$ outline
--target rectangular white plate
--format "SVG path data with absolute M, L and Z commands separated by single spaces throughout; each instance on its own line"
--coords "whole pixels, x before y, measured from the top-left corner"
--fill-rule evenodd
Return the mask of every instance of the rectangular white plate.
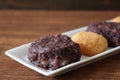
M 46 76 L 50 76 L 54 77 L 52 76 L 57 76 L 61 74 L 75 69 L 86 65 L 101 59 L 107 57 L 116 53 L 120 52 L 120 46 L 113 48 L 109 48 L 105 51 L 101 53 L 91 57 L 83 56 L 83 54 L 80 60 L 80 61 L 67 65 L 58 69 L 53 71 L 47 70 L 45 70 L 36 66 L 32 64 L 31 63 L 27 58 L 28 49 L 31 43 L 27 43 L 29 44 L 24 44 L 24 45 L 11 49 L 5 52 L 5 54 L 18 62 L 38 72 L 39 73 L 40 73 Z M 73 30 L 63 33 L 64 34 L 70 36 L 71 36 L 76 33 L 81 31 L 85 31 L 86 27 L 82 27 L 84 28 L 80 28 Z

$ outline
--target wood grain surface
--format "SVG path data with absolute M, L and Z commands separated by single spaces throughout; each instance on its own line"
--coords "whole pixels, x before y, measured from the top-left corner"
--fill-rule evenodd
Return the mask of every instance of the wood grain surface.
M 99 12 L 93 11 L 34 11 L 27 10 L 29 11 L 22 10 L 18 11 L 12 10 L 1 10 L 0 13 L 0 80 L 119 80 L 120 78 L 120 55 L 119 53 L 110 57 L 104 59 L 88 65 L 84 67 L 74 70 L 59 76 L 55 77 L 47 77 L 40 74 L 32 70 L 13 60 L 4 54 L 5 51 L 14 47 L 30 42 L 42 36 L 44 36 L 48 34 L 55 34 L 60 33 L 77 28 L 83 26 L 87 25 L 90 23 L 94 22 L 107 20 L 117 16 L 120 15 L 120 12 L 106 11 L 97 11 Z

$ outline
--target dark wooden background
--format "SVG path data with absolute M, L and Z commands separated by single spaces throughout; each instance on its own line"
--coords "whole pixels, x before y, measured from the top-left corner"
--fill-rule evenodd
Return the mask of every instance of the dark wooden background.
M 120 0 L 0 0 L 0 9 L 31 9 L 46 10 L 120 10 Z

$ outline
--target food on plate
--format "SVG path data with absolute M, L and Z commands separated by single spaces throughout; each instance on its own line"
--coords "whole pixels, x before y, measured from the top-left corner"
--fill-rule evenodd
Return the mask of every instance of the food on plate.
M 120 23 L 120 16 L 114 18 L 110 21 Z
M 81 32 L 77 33 L 72 36 L 72 40 L 80 45 L 80 49 L 82 54 L 88 56 L 92 56 L 102 52 L 107 49 L 108 44 L 106 39 L 102 36 L 98 34 L 91 32 Z
M 80 60 L 81 55 L 80 51 L 79 44 L 76 43 L 71 40 L 71 38 L 67 37 L 69 36 L 59 34 L 57 35 L 48 35 L 44 37 L 42 37 L 33 42 L 32 43 L 29 49 L 28 58 L 33 64 L 39 67 L 49 70 L 54 70 L 66 65 Z
M 120 23 L 112 22 L 99 22 L 91 24 L 90 24 L 87 29 L 86 31 L 93 32 L 97 33 L 103 36 L 107 39 L 109 46 L 109 47 L 113 47 L 120 46 Z

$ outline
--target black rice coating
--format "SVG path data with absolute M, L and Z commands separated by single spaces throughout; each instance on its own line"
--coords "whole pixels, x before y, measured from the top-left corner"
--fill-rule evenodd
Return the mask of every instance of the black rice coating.
M 120 23 L 110 22 L 97 22 L 99 23 L 94 23 L 89 25 L 86 31 L 89 31 L 97 33 L 104 36 L 107 40 L 109 45 L 109 47 L 111 47 L 120 46 Z
M 68 36 L 59 34 L 60 35 L 50 35 L 43 37 L 40 38 L 32 43 L 29 49 L 28 58 L 33 64 L 45 69 L 50 70 L 54 70 L 66 65 L 80 60 L 81 55 L 80 53 L 80 49 L 78 44 L 73 42 Z

